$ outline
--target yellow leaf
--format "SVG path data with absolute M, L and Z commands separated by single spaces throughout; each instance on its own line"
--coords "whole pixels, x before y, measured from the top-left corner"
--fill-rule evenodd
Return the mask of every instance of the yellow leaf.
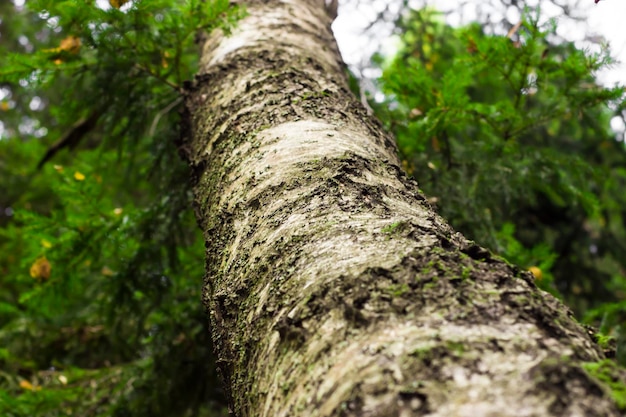
M 32 384 L 28 381 L 24 380 L 21 380 L 19 384 L 20 387 L 24 389 L 30 390 L 34 389 L 33 388 Z
M 60 41 L 59 47 L 49 49 L 45 49 L 42 51 L 51 55 L 49 58 L 57 65 L 63 64 L 64 60 L 62 53 L 76 55 L 74 54 L 78 54 L 81 48 L 81 42 L 79 37 L 72 35 L 70 35 Z
M 107 276 L 112 276 L 116 273 L 108 267 L 106 266 L 104 266 L 101 271 L 102 275 Z
M 32 384 L 29 382 L 25 380 L 21 380 L 19 384 L 20 387 L 24 389 L 29 389 L 29 390 L 33 388 Z
M 527 270 L 529 271 L 534 275 L 535 279 L 540 280 L 544 277 L 540 268 L 536 266 L 532 266 Z
M 25 380 L 21 380 L 19 383 L 19 386 L 23 389 L 33 391 L 37 391 L 41 389 L 41 387 L 33 386 L 29 381 Z
M 170 54 L 166 51 L 162 54 L 162 62 L 161 64 L 163 68 L 168 68 L 169 65 L 167 60 L 170 58 Z
M 61 42 L 58 49 L 72 54 L 77 54 L 80 50 L 81 46 L 81 42 L 79 37 L 72 35 L 65 37 Z
M 74 178 L 78 181 L 82 181 L 85 180 L 85 175 L 80 172 L 76 171 L 74 174 Z
M 414 108 L 410 111 L 409 116 L 412 118 L 418 117 L 422 115 L 423 115 L 423 111 L 421 109 L 417 108 Z
M 45 256 L 39 258 L 34 262 L 30 268 L 30 274 L 32 278 L 40 280 L 45 280 L 49 279 L 51 271 L 51 265 Z
M 123 209 L 118 207 L 113 210 L 113 213 L 118 216 L 122 214 L 123 213 Z
M 7 101 L 4 101 L 0 102 L 0 110 L 5 111 L 9 110 L 10 107 L 8 102 Z
M 110 5 L 115 8 L 118 9 L 119 9 L 130 0 L 109 0 Z
M 51 248 L 52 246 L 52 244 L 48 241 L 44 239 L 41 240 L 41 245 L 45 248 Z
M 411 164 L 406 160 L 402 160 L 402 165 L 403 169 L 407 174 L 412 175 L 413 175 L 413 168 Z

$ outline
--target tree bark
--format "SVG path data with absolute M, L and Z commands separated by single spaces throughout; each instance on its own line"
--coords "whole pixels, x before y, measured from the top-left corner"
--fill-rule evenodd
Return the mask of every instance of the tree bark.
M 621 415 L 605 388 L 581 367 L 582 362 L 601 360 L 603 354 L 563 304 L 536 288 L 531 275 L 503 261 L 452 230 L 428 205 L 415 182 L 402 173 L 393 140 L 349 92 L 345 70 L 330 29 L 331 20 L 322 0 L 248 1 L 247 13 L 230 37 L 215 32 L 204 43 L 199 74 L 186 93 L 187 122 L 180 148 L 193 170 L 196 218 L 205 235 L 207 260 L 204 299 L 210 317 L 214 344 L 227 395 L 235 416 L 610 416 Z

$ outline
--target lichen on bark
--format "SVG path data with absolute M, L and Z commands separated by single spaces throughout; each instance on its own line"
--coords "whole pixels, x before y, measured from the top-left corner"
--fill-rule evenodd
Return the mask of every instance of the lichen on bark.
M 214 345 L 228 397 L 236 416 L 463 416 L 620 415 L 607 390 L 580 368 L 583 362 L 597 361 L 603 354 L 560 302 L 536 288 L 530 276 L 454 232 L 430 207 L 414 182 L 402 172 L 393 140 L 351 94 L 322 0 L 248 1 L 248 14 L 230 37 L 215 33 L 205 41 L 199 74 L 186 93 L 187 132 L 180 148 L 193 170 L 196 215 L 206 241 L 207 258 L 204 300 L 211 319 Z

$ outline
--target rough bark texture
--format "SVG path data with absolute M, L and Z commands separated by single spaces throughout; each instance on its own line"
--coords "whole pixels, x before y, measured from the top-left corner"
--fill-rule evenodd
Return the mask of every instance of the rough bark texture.
M 611 416 L 620 414 L 604 387 L 585 372 L 580 363 L 601 359 L 602 353 L 562 304 L 536 288 L 530 275 L 510 265 L 454 232 L 426 203 L 416 184 L 401 171 L 393 141 L 350 93 L 323 0 L 288 0 L 247 2 L 248 15 L 229 38 L 214 33 L 204 44 L 200 72 L 187 94 L 188 132 L 181 146 L 194 174 L 197 218 L 206 238 L 207 260 L 204 298 L 211 320 L 214 343 L 227 394 L 236 416 Z

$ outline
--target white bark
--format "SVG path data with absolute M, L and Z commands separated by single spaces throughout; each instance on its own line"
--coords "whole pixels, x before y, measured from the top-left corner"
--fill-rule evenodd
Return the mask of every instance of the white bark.
M 620 415 L 604 389 L 581 369 L 581 362 L 601 359 L 601 352 L 560 303 L 534 286 L 531 276 L 503 262 L 451 230 L 426 203 L 415 184 L 401 173 L 394 143 L 348 91 L 343 67 L 330 31 L 323 0 L 288 0 L 248 3 L 248 15 L 229 38 L 215 33 L 205 42 L 200 73 L 187 98 L 189 135 L 182 147 L 194 171 L 197 217 L 207 242 L 207 273 L 205 299 L 212 322 L 216 354 L 236 416 L 561 416 Z

